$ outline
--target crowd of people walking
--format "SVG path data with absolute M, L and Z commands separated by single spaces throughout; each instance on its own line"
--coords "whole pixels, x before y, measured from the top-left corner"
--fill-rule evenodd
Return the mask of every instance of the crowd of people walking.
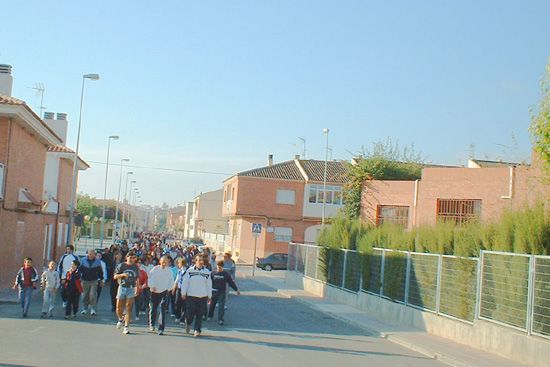
M 110 286 L 111 311 L 116 313 L 116 329 L 123 329 L 123 334 L 129 334 L 131 320 L 139 321 L 140 317 L 147 316 L 150 331 L 163 335 L 166 325 L 167 314 L 174 318 L 176 324 L 185 327 L 185 331 L 197 337 L 202 334 L 202 320 L 211 320 L 217 307 L 217 324 L 223 325 L 229 286 L 239 295 L 240 291 L 235 281 L 236 267 L 230 253 L 223 254 L 223 260 L 217 261 L 216 253 L 204 245 L 200 250 L 197 245 L 185 245 L 169 240 L 164 234 L 142 234 L 132 245 L 127 241 L 121 241 L 102 251 L 89 250 L 84 258 L 80 259 L 75 253 L 72 245 L 66 247 L 66 251 L 58 263 L 50 262 L 47 269 L 40 275 L 29 257 L 25 258 L 23 265 L 17 274 L 13 288 L 18 288 L 23 317 L 27 317 L 34 289 L 41 288 L 43 295 L 42 318 L 53 317 L 57 292 L 61 293 L 65 320 L 74 319 L 78 314 L 96 316 L 98 311 L 97 305 L 103 289 L 106 285 Z

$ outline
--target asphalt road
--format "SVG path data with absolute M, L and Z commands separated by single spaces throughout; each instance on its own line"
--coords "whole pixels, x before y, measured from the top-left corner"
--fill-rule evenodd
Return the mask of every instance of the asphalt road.
M 125 335 L 115 328 L 115 317 L 110 311 L 107 288 L 102 295 L 98 316 L 78 316 L 76 320 L 67 321 L 62 318 L 60 306 L 55 310 L 56 314 L 53 319 L 39 319 L 41 300 L 35 300 L 27 319 L 21 319 L 19 306 L 12 304 L 0 304 L 0 366 L 102 366 L 149 366 L 153 367 L 187 365 L 235 367 L 258 366 L 268 367 L 339 366 L 374 366 L 378 367 L 423 366 L 445 366 L 441 363 L 380 338 L 367 335 L 364 330 L 317 312 L 300 302 L 279 296 L 274 289 L 247 278 L 238 281 L 242 292 L 241 296 L 231 295 L 224 326 L 218 326 L 214 321 L 206 322 L 203 327 L 203 336 L 196 338 L 185 334 L 183 328 L 170 320 L 167 325 L 166 333 L 162 336 L 149 332 L 144 318 L 131 325 L 131 335 Z

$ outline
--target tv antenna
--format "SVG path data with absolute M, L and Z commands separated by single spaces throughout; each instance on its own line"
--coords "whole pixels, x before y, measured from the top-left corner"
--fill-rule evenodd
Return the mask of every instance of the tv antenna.
M 43 109 L 44 111 L 46 107 L 43 106 L 43 103 L 45 88 L 43 84 L 44 83 L 36 83 L 34 87 L 30 88 L 36 91 L 35 95 L 37 96 L 40 95 L 41 99 L 40 104 L 40 108 L 39 110 L 40 112 L 39 115 L 41 119 L 43 115 Z
M 302 156 L 305 161 L 306 157 L 306 138 L 304 137 L 298 137 L 298 139 L 302 142 L 303 146 L 303 152 Z

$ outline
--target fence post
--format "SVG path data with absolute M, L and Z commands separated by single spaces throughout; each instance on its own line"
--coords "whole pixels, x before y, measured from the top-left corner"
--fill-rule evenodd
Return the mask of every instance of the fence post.
M 443 257 L 440 253 L 440 255 L 438 255 L 438 268 L 437 273 L 436 294 L 436 313 L 438 316 L 440 312 L 441 294 L 441 287 L 442 267 L 442 261 Z
M 535 269 L 535 256 L 531 255 L 529 259 L 528 290 L 527 309 L 526 326 L 527 334 L 530 335 L 532 334 L 533 319 L 534 307 L 534 291 Z
M 294 271 L 297 272 L 298 272 L 298 255 L 297 257 L 299 250 L 300 250 L 298 246 L 302 246 L 297 244 L 295 246 L 295 257 L 294 255 L 295 260 L 295 264 L 294 269 L 295 267 Z
M 292 252 L 291 251 L 292 245 L 289 241 L 288 246 L 288 250 L 287 254 L 288 252 L 287 261 L 287 270 L 290 270 L 290 264 L 291 254 Z
M 320 248 L 318 245 L 316 248 L 317 255 L 316 256 L 315 274 L 315 279 L 318 280 L 319 280 L 318 273 L 319 266 Z
M 410 278 L 411 258 L 411 254 L 409 250 L 407 253 L 406 276 L 405 279 L 405 292 L 404 299 L 405 305 L 408 305 L 409 288 Z
M 305 247 L 305 251 L 304 268 L 304 277 L 308 276 L 307 275 L 308 256 L 308 252 L 309 246 L 307 246 Z
M 363 262 L 362 256 L 369 256 L 366 254 L 367 253 L 363 254 L 358 251 L 357 250 L 356 254 L 359 264 L 359 282 L 358 293 L 360 293 L 363 289 Z
M 384 282 L 385 270 L 385 253 L 386 253 L 385 249 L 382 249 L 381 265 L 380 278 L 380 288 L 379 293 L 382 298 L 383 295 Z
M 484 250 L 480 250 L 480 259 L 478 259 L 477 274 L 477 283 L 476 302 L 475 315 L 475 319 L 479 319 L 481 314 L 481 307 L 482 289 L 483 273 L 484 261 L 485 253 L 484 255 Z
M 343 272 L 342 279 L 342 283 L 341 287 L 345 289 L 346 273 L 347 262 L 347 258 L 348 250 L 343 250 L 344 252 Z

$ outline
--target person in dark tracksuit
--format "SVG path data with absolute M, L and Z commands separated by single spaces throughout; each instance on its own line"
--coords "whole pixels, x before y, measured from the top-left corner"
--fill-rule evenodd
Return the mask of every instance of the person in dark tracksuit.
M 209 306 L 208 319 L 212 319 L 216 305 L 218 303 L 218 325 L 224 325 L 224 316 L 227 287 L 228 284 L 234 291 L 235 289 L 237 295 L 241 295 L 237 287 L 230 274 L 224 270 L 224 261 L 219 261 L 217 264 L 217 270 L 211 273 L 212 281 L 212 298 Z
M 195 259 L 195 265 L 188 269 L 183 278 L 181 293 L 181 297 L 187 303 L 186 320 L 186 332 L 190 333 L 191 324 L 194 318 L 194 336 L 197 337 L 201 335 L 202 319 L 206 312 L 207 302 L 211 300 L 212 296 L 212 285 L 211 272 L 205 266 L 205 261 L 202 255 L 197 255 Z
M 66 273 L 63 292 L 65 293 L 66 304 L 65 307 L 65 319 L 75 318 L 79 307 L 79 301 L 80 297 L 83 292 L 83 288 L 81 282 L 81 278 L 80 274 L 79 269 L 80 264 L 78 260 L 74 260 L 71 266 L 71 269 Z

